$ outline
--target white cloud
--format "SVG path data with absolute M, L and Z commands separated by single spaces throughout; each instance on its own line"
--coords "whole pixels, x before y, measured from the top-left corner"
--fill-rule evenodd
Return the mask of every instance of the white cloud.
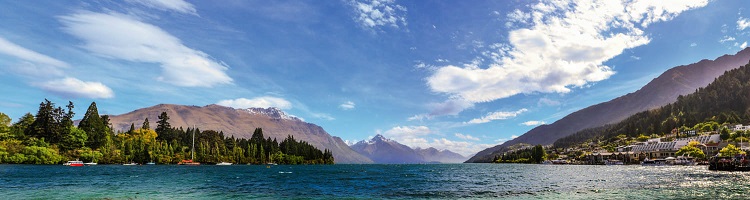
M 114 92 L 108 87 L 100 82 L 87 82 L 71 77 L 60 78 L 66 75 L 62 69 L 71 67 L 68 63 L 56 59 L 48 56 L 23 47 L 7 40 L 0 36 L 0 54 L 4 54 L 15 57 L 22 61 L 18 64 L 9 67 L 10 70 L 17 74 L 33 80 L 31 85 L 42 89 L 48 92 L 68 98 L 110 98 L 114 97 Z
M 459 133 L 455 133 L 454 135 L 459 138 L 462 139 L 466 140 L 470 140 L 479 141 L 480 139 L 467 134 L 466 135 Z
M 723 38 L 718 41 L 721 43 L 723 43 L 731 41 L 735 41 L 736 39 L 736 38 L 728 36 L 724 36 Z
M 193 5 L 183 0 L 127 0 L 128 2 L 140 4 L 151 8 L 160 10 L 165 11 L 173 11 L 182 13 L 187 14 L 197 15 L 197 11 Z
M 414 116 L 407 119 L 410 121 L 416 120 L 431 119 L 438 116 L 452 115 L 456 115 L 466 109 L 474 107 L 474 103 L 458 98 L 452 98 L 440 103 L 431 103 L 427 104 L 427 107 L 430 111 L 430 113 L 420 114 Z
M 267 96 L 257 97 L 252 99 L 240 98 L 237 99 L 223 100 L 215 104 L 219 105 L 241 109 L 250 108 L 264 108 L 275 107 L 284 110 L 292 108 L 292 104 L 288 101 L 284 99 L 276 97 Z
M 9 41 L 2 37 L 0 37 L 0 53 L 5 54 L 19 58 L 37 64 L 48 65 L 58 67 L 70 67 L 67 63 L 50 57 L 39 53 L 29 49 L 23 47 Z
M 426 144 L 427 140 L 423 137 L 433 133 L 433 131 L 429 128 L 425 126 L 398 126 L 384 132 L 383 135 L 387 137 L 395 140 L 403 144 L 413 147 L 418 144 Z
M 344 110 L 350 110 L 355 108 L 355 103 L 351 101 L 348 101 L 338 106 L 340 107 L 340 108 Z
M 498 53 L 500 57 L 486 68 L 460 67 L 450 65 L 437 69 L 433 75 L 426 79 L 432 91 L 450 94 L 471 102 L 488 102 L 522 93 L 568 93 L 574 87 L 581 87 L 589 83 L 607 79 L 615 73 L 612 68 L 603 64 L 607 60 L 619 55 L 625 50 L 650 43 L 649 37 L 642 29 L 655 22 L 669 20 L 686 10 L 707 5 L 707 0 L 698 1 L 677 1 L 673 2 L 649 1 L 625 2 L 609 1 L 594 2 L 590 1 L 578 1 L 574 3 L 558 1 L 554 2 L 544 1 L 532 7 L 530 27 L 513 30 L 508 34 L 510 50 Z
M 63 25 L 64 31 L 77 37 L 84 41 L 83 48 L 98 56 L 135 62 L 156 63 L 160 64 L 163 72 L 157 79 L 177 86 L 192 87 L 210 87 L 220 84 L 230 84 L 233 80 L 224 72 L 228 69 L 222 62 L 216 61 L 204 52 L 192 49 L 182 44 L 180 40 L 156 26 L 142 22 L 125 15 L 114 13 L 109 14 L 88 12 L 80 12 L 72 15 L 58 17 Z
M 690 47 L 694 47 L 699 45 L 698 44 L 694 42 L 690 44 Z
M 76 78 L 66 77 L 66 78 L 54 80 L 49 81 L 35 84 L 37 86 L 41 88 L 46 91 L 60 95 L 66 97 L 71 97 L 75 98 L 79 97 L 90 98 L 111 98 L 115 96 L 112 90 L 103 84 L 99 82 L 88 82 L 82 81 Z
M 748 28 L 749 26 L 750 28 L 750 19 L 746 18 L 740 17 L 737 22 L 737 29 L 739 30 L 743 30 Z
M 520 24 L 528 24 L 528 22 L 531 18 L 531 14 L 529 13 L 524 12 L 518 9 L 514 10 L 514 11 L 507 14 L 507 20 L 506 27 L 511 28 L 515 25 Z
M 395 3 L 395 0 L 351 0 L 350 3 L 354 8 L 355 14 L 355 21 L 359 23 L 362 26 L 368 28 L 374 28 L 382 26 L 388 26 L 396 28 L 407 26 L 406 15 L 407 9 L 404 7 Z
M 527 121 L 523 123 L 521 123 L 521 125 L 530 126 L 536 126 L 546 124 L 546 122 L 542 121 Z
M 545 97 L 545 98 L 540 98 L 537 104 L 539 106 L 543 105 L 552 106 L 557 106 L 561 104 L 559 101 L 556 101 Z
M 314 118 L 326 120 L 330 121 L 335 120 L 335 118 L 326 113 L 310 113 Z
M 511 138 L 512 139 L 518 138 L 520 136 L 514 135 L 512 135 Z
M 467 156 L 498 144 L 481 144 L 465 141 L 454 141 L 444 138 L 431 138 L 430 136 L 438 134 L 426 126 L 398 126 L 384 132 L 383 135 L 402 144 L 406 145 L 412 148 L 426 148 L 433 147 L 440 150 L 448 150 Z
M 747 41 L 746 41 L 740 45 L 740 49 L 741 48 L 743 49 L 747 47 Z
M 520 114 L 528 111 L 528 110 L 524 108 L 517 111 L 509 112 L 503 112 L 501 111 L 489 113 L 486 115 L 480 118 L 476 118 L 471 120 L 467 122 L 464 123 L 466 124 L 480 124 L 485 123 L 496 120 L 502 120 L 506 119 L 513 118 Z

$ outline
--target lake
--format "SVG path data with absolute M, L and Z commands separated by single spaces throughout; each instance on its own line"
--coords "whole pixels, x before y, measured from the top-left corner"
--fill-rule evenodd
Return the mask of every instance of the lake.
M 744 198 L 746 192 L 750 190 L 750 173 L 708 171 L 706 166 L 667 166 L 649 167 L 633 165 L 627 166 L 528 165 L 518 164 L 435 164 L 431 165 L 367 165 L 263 166 L 234 165 L 230 166 L 177 166 L 173 165 L 137 166 L 107 165 L 78 167 L 30 165 L 0 165 L 0 193 L 3 199 L 104 199 L 236 199 L 259 198 L 271 199 L 306 198 L 320 199 L 345 198 L 428 199 L 486 198 L 531 199 L 629 199 Z

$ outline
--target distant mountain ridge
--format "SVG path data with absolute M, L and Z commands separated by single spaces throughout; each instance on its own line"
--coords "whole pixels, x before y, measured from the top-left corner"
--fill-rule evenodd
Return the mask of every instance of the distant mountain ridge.
M 496 146 L 481 151 L 465 162 L 491 162 L 495 155 L 502 152 L 504 148 L 518 143 L 539 144 L 551 144 L 561 138 L 585 129 L 619 122 L 636 113 L 663 106 L 676 101 L 678 96 L 693 93 L 696 89 L 706 86 L 726 71 L 745 65 L 750 59 L 750 48 L 746 48 L 733 55 L 725 55 L 713 60 L 704 59 L 696 63 L 674 67 L 668 70 L 637 91 L 606 102 L 594 105 L 572 113 L 551 124 L 539 126 L 512 140 Z
M 394 140 L 390 140 L 379 134 L 369 140 L 363 140 L 351 146 L 353 150 L 371 159 L 376 163 L 383 164 L 398 164 L 421 163 L 459 163 L 465 161 L 467 157 L 464 157 L 459 154 L 446 150 L 441 151 L 431 147 L 426 149 L 416 148 L 418 149 L 413 149 Z
M 237 109 L 218 105 L 198 106 L 190 106 L 166 104 L 160 104 L 152 107 L 139 109 L 125 114 L 110 116 L 110 122 L 115 130 L 127 131 L 133 123 L 139 127 L 147 117 L 151 123 L 155 123 L 162 112 L 167 112 L 171 126 L 187 128 L 195 125 L 202 130 L 211 130 L 222 131 L 225 135 L 240 138 L 250 138 L 255 128 L 262 128 L 265 136 L 282 140 L 291 134 L 295 139 L 305 141 L 319 149 L 328 149 L 332 151 L 336 163 L 372 163 L 372 160 L 353 151 L 341 138 L 332 136 L 319 126 L 305 122 L 298 118 L 287 114 L 277 108 L 261 108 Z

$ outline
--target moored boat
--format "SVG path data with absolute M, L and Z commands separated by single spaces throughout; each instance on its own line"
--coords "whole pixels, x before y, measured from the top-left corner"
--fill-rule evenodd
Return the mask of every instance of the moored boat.
M 215 165 L 224 166 L 232 165 L 234 163 L 224 162 L 219 162 L 221 163 L 218 163 Z
M 68 161 L 62 165 L 76 167 L 84 166 L 84 163 L 81 161 L 75 160 L 77 161 Z
M 138 165 L 138 163 L 132 162 L 128 163 L 124 163 L 123 165 L 127 166 L 131 166 Z
M 624 165 L 624 162 L 620 160 L 611 159 L 609 160 L 605 160 L 605 164 L 608 165 Z
M 643 166 L 663 166 L 667 164 L 667 163 L 666 159 L 652 159 L 654 160 L 647 158 L 641 162 L 642 167 Z
M 97 163 L 95 162 L 87 162 L 89 163 L 84 163 L 84 165 L 88 166 L 97 165 Z
M 182 160 L 182 161 L 177 164 L 179 165 L 200 165 L 200 163 L 199 162 L 195 162 L 191 159 L 189 160 Z

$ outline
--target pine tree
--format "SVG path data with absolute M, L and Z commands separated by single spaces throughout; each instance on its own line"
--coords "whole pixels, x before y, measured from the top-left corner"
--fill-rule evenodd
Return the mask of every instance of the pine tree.
M 145 118 L 145 119 L 142 125 L 141 129 L 150 129 L 150 127 L 149 123 L 148 118 Z
M 107 131 L 107 127 L 100 116 L 99 116 L 97 107 L 95 102 L 92 102 L 88 108 L 82 119 L 79 124 L 78 128 L 86 132 L 86 134 L 89 136 L 87 146 L 93 149 L 97 149 L 101 147 L 105 142 Z

